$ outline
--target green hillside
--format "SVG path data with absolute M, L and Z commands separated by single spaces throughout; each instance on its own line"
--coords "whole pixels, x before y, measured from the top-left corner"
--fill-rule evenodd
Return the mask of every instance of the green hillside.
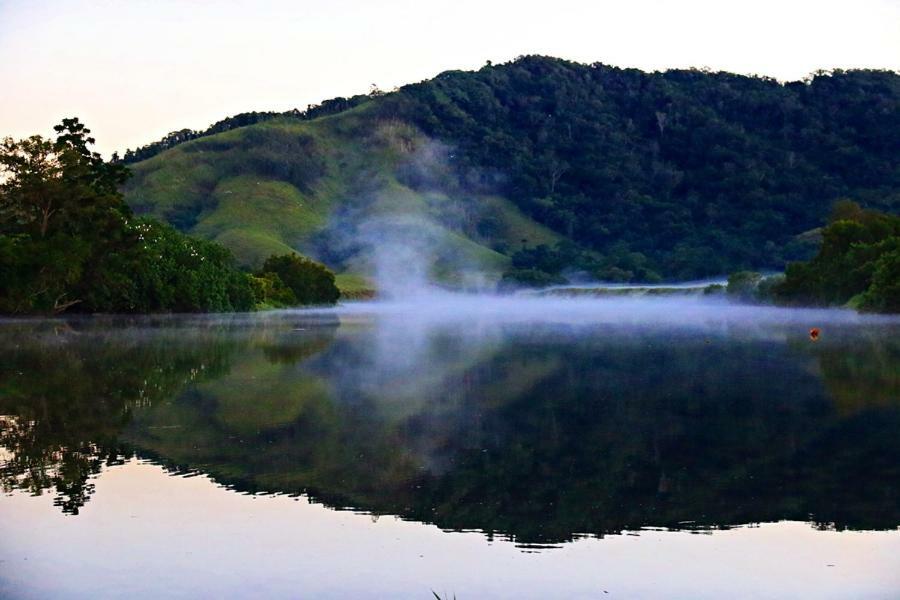
M 484 273 L 494 279 L 509 265 L 509 254 L 524 244 L 556 244 L 562 237 L 523 214 L 513 202 L 493 193 L 469 191 L 453 174 L 446 163 L 446 149 L 406 123 L 375 118 L 368 105 L 334 116 L 309 121 L 281 118 L 190 141 L 132 166 L 133 176 L 126 188 L 126 197 L 137 213 L 147 213 L 167 221 L 186 232 L 217 241 L 230 248 L 245 266 L 256 267 L 269 255 L 294 249 L 323 261 L 342 273 L 338 282 L 351 291 L 367 287 L 360 275 L 372 272 L 368 259 L 381 239 L 367 239 L 370 224 L 383 222 L 402 245 L 408 238 L 392 220 L 400 218 L 416 230 L 408 235 L 434 252 L 434 276 L 452 280 L 467 272 Z
M 304 113 L 251 113 L 218 123 L 208 132 L 191 132 L 128 153 L 134 173 L 125 195 L 137 212 L 161 217 L 184 231 L 218 241 L 232 249 L 245 266 L 258 265 L 267 255 L 294 249 L 325 262 L 359 288 L 379 252 L 395 243 L 430 263 L 433 277 L 459 282 L 476 272 L 495 280 L 508 267 L 544 269 L 548 263 L 580 269 L 596 277 L 625 280 L 695 278 L 745 269 L 782 269 L 788 261 L 809 257 L 810 245 L 797 236 L 823 225 L 834 201 L 848 196 L 869 207 L 895 213 L 900 199 L 900 75 L 876 70 L 820 73 L 806 81 L 781 84 L 773 79 L 693 70 L 652 73 L 538 57 L 524 57 L 510 63 L 469 72 L 449 72 L 391 93 L 329 101 Z M 532 251 L 540 245 L 554 246 L 565 239 L 575 243 L 557 254 Z

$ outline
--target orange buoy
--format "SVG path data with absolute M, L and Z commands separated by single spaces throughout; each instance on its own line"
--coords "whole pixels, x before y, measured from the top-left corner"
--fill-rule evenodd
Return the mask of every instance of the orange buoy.
M 813 341 L 817 341 L 820 335 L 820 329 L 816 327 L 814 327 L 809 330 L 809 335 L 811 340 Z

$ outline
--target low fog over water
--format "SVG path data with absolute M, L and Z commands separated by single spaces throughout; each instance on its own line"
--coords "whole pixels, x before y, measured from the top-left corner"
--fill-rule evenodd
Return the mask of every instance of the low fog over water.
M 787 308 L 744 304 L 733 302 L 723 296 L 675 295 L 663 297 L 567 297 L 460 293 L 423 287 L 404 297 L 368 302 L 349 302 L 323 312 L 332 312 L 344 318 L 367 316 L 400 321 L 404 328 L 445 323 L 467 323 L 474 328 L 491 324 L 518 323 L 584 325 L 641 326 L 657 325 L 671 327 L 711 328 L 724 326 L 751 330 L 770 325 L 820 326 L 831 324 L 855 324 L 900 323 L 900 317 L 894 316 L 861 314 L 851 310 Z

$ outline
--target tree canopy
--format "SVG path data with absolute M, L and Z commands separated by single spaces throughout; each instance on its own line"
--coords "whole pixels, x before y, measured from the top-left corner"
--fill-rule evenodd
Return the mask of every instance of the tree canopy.
M 483 186 L 499 181 L 503 191 L 533 217 L 589 249 L 623 261 L 644 257 L 644 268 L 668 278 L 694 278 L 749 268 L 782 268 L 788 261 L 807 258 L 792 238 L 821 224 L 834 200 L 850 196 L 870 207 L 894 212 L 900 199 L 900 76 L 891 72 L 866 70 L 819 73 L 805 81 L 782 84 L 770 78 L 691 70 L 650 73 L 596 63 L 588 65 L 531 55 L 501 66 L 487 66 L 475 72 L 450 71 L 377 100 L 382 116 L 412 121 L 430 135 L 454 144 L 453 164 L 466 180 Z M 632 272 L 636 280 L 647 273 Z
M 900 217 L 863 209 L 857 203 L 846 201 L 837 205 L 832 216 L 832 221 L 823 231 L 821 249 L 811 261 L 794 263 L 788 266 L 784 279 L 773 288 L 776 299 L 787 303 L 811 305 L 841 305 L 849 303 L 861 309 L 880 312 L 900 312 Z
M 94 143 L 89 130 L 76 118 L 69 118 L 54 128 L 59 136 L 53 141 L 36 136 L 17 141 L 6 137 L 0 146 L 0 281 L 0 313 L 57 313 L 69 310 L 88 312 L 210 311 L 248 310 L 254 306 L 254 296 L 247 276 L 236 269 L 230 252 L 214 243 L 185 237 L 169 226 L 146 219 L 135 218 L 118 189 L 129 175 L 124 165 L 106 161 L 89 147 Z
M 261 276 L 272 275 L 276 277 L 291 294 L 286 299 L 294 298 L 293 304 L 310 305 L 323 305 L 336 303 L 340 296 L 340 292 L 335 284 L 335 277 L 333 273 L 321 264 L 296 254 L 272 255 L 264 262 L 261 272 Z M 279 284 L 275 283 L 276 289 Z

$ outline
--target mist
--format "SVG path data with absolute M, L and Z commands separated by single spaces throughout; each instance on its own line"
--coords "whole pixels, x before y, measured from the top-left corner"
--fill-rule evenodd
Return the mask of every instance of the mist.
M 343 318 L 367 316 L 386 321 L 401 319 L 407 328 L 419 325 L 445 323 L 483 326 L 487 323 L 508 324 L 543 324 L 632 326 L 641 325 L 661 325 L 691 328 L 738 327 L 750 329 L 773 325 L 814 326 L 833 324 L 899 323 L 899 316 L 860 314 L 852 310 L 838 309 L 805 309 L 742 304 L 720 297 L 689 296 L 589 298 L 542 297 L 488 293 L 455 292 L 423 285 L 407 298 L 388 298 L 367 302 L 347 302 L 331 310 Z

